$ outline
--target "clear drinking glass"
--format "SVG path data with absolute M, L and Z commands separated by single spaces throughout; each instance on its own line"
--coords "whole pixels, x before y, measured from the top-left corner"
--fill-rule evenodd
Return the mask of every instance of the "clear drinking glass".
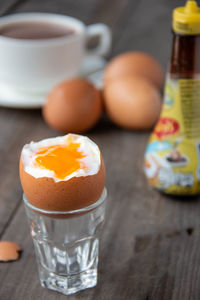
M 38 266 L 40 281 L 42 286 L 69 295 L 84 289 L 94 287 L 97 282 L 97 274 L 99 243 L 99 237 L 104 220 L 105 210 L 106 189 L 104 189 L 102 196 L 97 202 L 89 206 L 79 210 L 62 212 L 54 211 L 48 211 L 40 209 L 30 204 L 25 195 L 23 198 L 25 205 L 26 212 L 30 226 L 31 234 L 33 239 Z

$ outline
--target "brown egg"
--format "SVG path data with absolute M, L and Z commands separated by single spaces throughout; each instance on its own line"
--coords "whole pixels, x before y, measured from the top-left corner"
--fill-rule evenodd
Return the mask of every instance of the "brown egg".
M 156 88 L 150 83 L 146 79 L 137 77 L 125 77 L 109 82 L 106 86 L 104 91 L 106 110 L 109 116 L 113 122 L 122 127 L 130 129 L 144 130 L 152 127 L 155 123 L 158 120 L 161 108 L 161 98 L 160 94 Z
M 59 84 L 51 91 L 43 108 L 43 115 L 45 120 L 49 126 L 61 132 L 66 133 L 70 132 L 75 133 L 80 133 L 86 131 L 90 129 L 97 123 L 101 116 L 102 112 L 102 101 L 100 93 L 93 84 L 84 79 L 78 78 L 66 81 Z
M 124 77 L 125 76 L 139 76 L 145 78 L 155 85 L 158 89 L 162 89 L 164 78 L 164 74 L 161 66 L 156 59 L 148 54 L 141 52 L 137 52 L 131 51 L 133 52 L 128 52 L 117 56 L 111 60 L 106 69 L 104 75 L 104 82 L 106 85 L 109 81 Z
M 98 148 L 92 141 L 87 138 L 82 136 L 69 134 L 63 137 L 52 138 L 41 141 L 37 143 L 31 143 L 24 146 L 20 160 L 20 177 L 22 186 L 25 194 L 29 202 L 38 208 L 51 211 L 70 211 L 80 209 L 88 206 L 96 202 L 100 197 L 103 191 L 105 183 L 105 169 L 103 160 Z M 48 167 L 44 168 L 44 165 L 36 165 L 35 159 L 39 154 L 32 152 L 31 148 L 36 149 L 38 144 L 45 141 L 48 147 L 37 148 L 42 151 L 43 158 L 44 156 L 44 151 L 48 150 L 46 156 L 51 158 L 48 163 L 51 168 L 53 158 L 57 160 L 54 165 L 59 171 L 63 168 L 65 170 L 65 166 L 63 167 L 63 159 L 60 151 L 58 147 L 62 147 L 66 144 L 57 145 L 56 140 L 60 142 L 62 138 L 64 142 L 69 136 L 73 143 L 69 140 L 72 146 L 69 150 L 72 155 L 72 160 L 77 154 L 75 150 L 77 138 L 82 143 L 82 147 L 85 147 L 83 154 L 86 155 L 86 165 L 80 166 L 80 169 L 73 169 L 77 173 L 82 172 L 80 176 L 73 175 L 71 178 L 71 173 L 68 174 L 69 178 L 62 178 L 56 177 L 56 169 L 48 169 Z M 50 153 L 54 144 L 57 149 L 57 158 L 54 154 Z M 74 159 L 74 165 L 69 157 L 69 165 L 68 169 L 73 168 L 76 163 Z M 95 167 L 98 171 L 93 174 L 89 173 L 90 169 Z M 92 150 L 89 152 L 85 152 L 90 146 Z M 49 170 L 54 172 L 54 175 L 49 174 Z M 66 162 L 68 158 L 65 155 L 64 159 Z M 86 172 L 83 174 L 83 169 Z M 87 164 L 89 161 L 89 167 Z M 32 168 L 30 173 L 30 167 Z M 97 160 L 99 161 L 97 165 Z
M 100 197 L 102 193 L 104 187 L 105 179 L 105 170 L 103 160 L 101 162 L 101 166 L 99 171 L 96 175 L 83 177 L 74 177 L 67 181 L 54 182 L 53 178 L 36 178 L 30 175 L 24 171 L 24 166 L 22 160 L 20 160 L 20 177 L 23 189 L 30 203 L 39 208 L 52 211 L 69 211 L 78 209 L 89 206 L 97 201 Z
M 0 241 L 0 261 L 6 262 L 11 261 L 17 260 L 19 257 L 19 252 L 23 251 L 22 250 L 16 243 L 8 241 Z

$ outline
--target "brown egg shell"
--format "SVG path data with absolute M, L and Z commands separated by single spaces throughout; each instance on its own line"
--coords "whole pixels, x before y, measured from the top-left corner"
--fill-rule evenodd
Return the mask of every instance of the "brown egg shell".
M 108 115 L 113 122 L 120 126 L 124 128 L 136 130 L 145 130 L 151 128 L 159 118 L 161 107 L 161 96 L 158 90 L 149 82 L 145 79 L 141 77 L 123 77 L 110 82 L 106 85 L 104 91 L 106 110 Z
M 20 160 L 20 177 L 22 186 L 25 194 L 27 198 L 30 203 L 38 208 L 51 211 L 68 211 L 77 210 L 88 206 L 96 202 L 101 196 L 104 188 L 105 182 L 105 169 L 103 160 L 101 157 L 101 164 L 98 173 L 94 175 L 78 177 L 74 177 L 67 181 L 62 181 L 56 182 L 51 178 L 46 177 L 40 178 L 36 178 L 24 171 L 24 166 L 21 158 Z
M 93 127 L 99 120 L 102 114 L 103 110 L 103 103 L 100 91 L 91 83 L 85 79 L 79 78 L 75 78 L 61 83 L 56 86 L 49 94 L 46 102 L 43 108 L 43 116 L 48 125 L 53 128 L 63 133 L 81 133 L 87 131 Z
M 109 83 L 109 81 L 121 78 L 126 76 L 138 76 L 143 77 L 147 79 L 159 89 L 161 89 L 163 85 L 164 79 L 164 73 L 162 68 L 158 61 L 153 57 L 147 53 L 134 51 L 130 51 L 119 55 L 113 58 L 107 66 L 105 70 L 104 77 L 104 81 L 105 85 Z
M 14 261 L 18 259 L 19 259 L 20 253 L 23 250 L 20 247 L 20 246 L 13 242 L 9 241 L 0 241 L 0 261 L 5 262 Z

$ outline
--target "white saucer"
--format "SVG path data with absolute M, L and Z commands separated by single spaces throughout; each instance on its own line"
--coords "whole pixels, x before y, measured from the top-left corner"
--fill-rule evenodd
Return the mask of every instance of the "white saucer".
M 15 108 L 32 109 L 41 108 L 45 102 L 46 94 L 35 94 L 22 92 L 16 89 L 13 89 L 1 83 L 0 84 L 0 106 Z M 102 87 L 102 78 L 103 70 L 107 61 L 103 58 L 95 56 L 91 56 L 86 58 L 83 62 L 81 69 L 80 75 L 87 78 L 95 84 L 98 88 Z

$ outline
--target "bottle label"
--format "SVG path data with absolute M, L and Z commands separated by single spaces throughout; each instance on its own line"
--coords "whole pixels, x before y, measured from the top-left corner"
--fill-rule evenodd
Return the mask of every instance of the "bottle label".
M 150 184 L 162 191 L 171 194 L 184 195 L 190 195 L 200 193 L 200 78 L 184 79 L 172 79 L 168 76 L 165 87 L 163 108 L 160 118 L 155 127 L 148 144 L 145 155 L 145 172 Z

